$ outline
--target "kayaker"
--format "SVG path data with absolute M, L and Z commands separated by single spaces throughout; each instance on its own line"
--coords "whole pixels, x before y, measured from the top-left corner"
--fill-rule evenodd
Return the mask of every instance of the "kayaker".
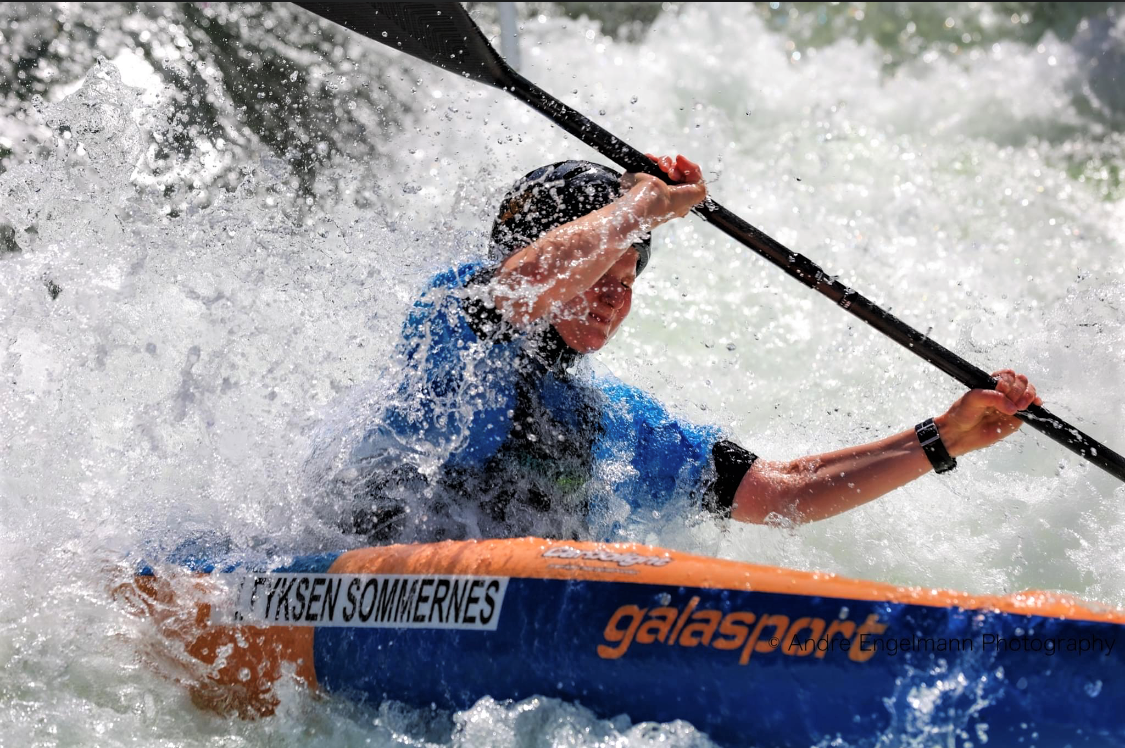
M 626 539 L 630 517 L 698 510 L 744 522 L 763 523 L 776 519 L 799 523 L 827 518 L 868 502 L 934 469 L 941 473 L 953 468 L 957 457 L 1001 440 L 1021 427 L 1015 413 L 1040 399 L 1026 377 L 1009 370 L 997 371 L 997 390 L 970 390 L 935 418 L 876 442 L 793 460 L 762 460 L 712 427 L 694 424 L 672 415 L 653 397 L 593 368 L 586 359 L 608 343 L 631 309 L 633 283 L 649 262 L 651 230 L 686 214 L 707 196 L 700 167 L 682 156 L 653 158 L 676 185 L 642 174 L 619 175 L 607 167 L 584 161 L 566 161 L 536 169 L 518 181 L 504 198 L 491 232 L 491 262 L 468 264 L 437 276 L 411 310 L 400 346 L 404 377 L 336 480 L 340 524 L 372 542 L 415 542 L 451 538 L 529 535 L 594 539 Z

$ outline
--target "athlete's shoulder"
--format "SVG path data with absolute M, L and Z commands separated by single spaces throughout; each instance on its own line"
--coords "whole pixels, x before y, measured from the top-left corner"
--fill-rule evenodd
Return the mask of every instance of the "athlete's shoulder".
M 722 430 L 715 426 L 697 423 L 670 409 L 656 396 L 639 387 L 625 383 L 611 373 L 599 368 L 592 377 L 592 382 L 602 392 L 606 402 L 605 418 L 610 428 L 645 436 L 641 440 L 667 446 L 674 444 L 690 445 L 693 450 L 702 454 L 716 441 L 722 437 Z M 659 438 L 649 438 L 653 434 L 660 434 Z
M 643 418 L 647 420 L 667 420 L 669 416 L 666 408 L 654 395 L 636 386 L 623 381 L 603 366 L 598 366 L 592 370 L 589 380 L 592 386 L 603 393 L 607 401 L 611 413 L 622 417 Z
M 431 277 L 420 295 L 416 297 L 403 325 L 403 334 L 408 340 L 432 325 L 447 326 L 454 324 L 454 318 L 462 316 L 461 291 L 471 281 L 487 269 L 482 262 L 469 262 L 440 271 Z
M 426 290 L 463 288 L 471 281 L 487 269 L 487 265 L 480 261 L 471 261 L 443 270 L 431 277 Z

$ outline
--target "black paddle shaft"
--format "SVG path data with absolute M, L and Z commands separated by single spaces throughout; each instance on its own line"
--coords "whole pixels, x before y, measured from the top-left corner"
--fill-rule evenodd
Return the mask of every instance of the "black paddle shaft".
M 671 181 L 648 157 L 523 77 L 505 63 L 459 3 L 301 3 L 297 5 L 374 40 L 465 77 L 504 90 L 535 109 L 564 130 L 630 172 L 642 172 Z M 994 389 L 997 379 L 916 330 L 823 271 L 816 263 L 794 252 L 709 198 L 693 210 L 696 214 L 858 318 L 971 389 Z M 1033 404 L 1016 415 L 1042 433 L 1124 482 L 1125 458 L 1041 407 Z

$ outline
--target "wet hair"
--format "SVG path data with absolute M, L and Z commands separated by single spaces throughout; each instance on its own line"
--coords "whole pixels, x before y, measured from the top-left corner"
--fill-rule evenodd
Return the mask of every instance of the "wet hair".
M 531 243 L 552 229 L 607 206 L 621 196 L 620 174 L 606 166 L 588 161 L 569 160 L 537 168 L 518 180 L 504 197 L 492 228 L 490 252 L 493 260 L 498 262 Z M 647 235 L 633 246 L 638 250 L 637 275 L 642 272 L 650 257 L 650 239 Z

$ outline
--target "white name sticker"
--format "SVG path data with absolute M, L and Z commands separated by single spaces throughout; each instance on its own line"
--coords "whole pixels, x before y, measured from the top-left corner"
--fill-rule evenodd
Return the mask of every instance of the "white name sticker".
M 278 573 L 240 576 L 230 579 L 235 598 L 233 605 L 213 607 L 215 622 L 238 625 L 450 629 L 494 631 L 497 627 L 509 578 L 447 575 L 362 575 Z

